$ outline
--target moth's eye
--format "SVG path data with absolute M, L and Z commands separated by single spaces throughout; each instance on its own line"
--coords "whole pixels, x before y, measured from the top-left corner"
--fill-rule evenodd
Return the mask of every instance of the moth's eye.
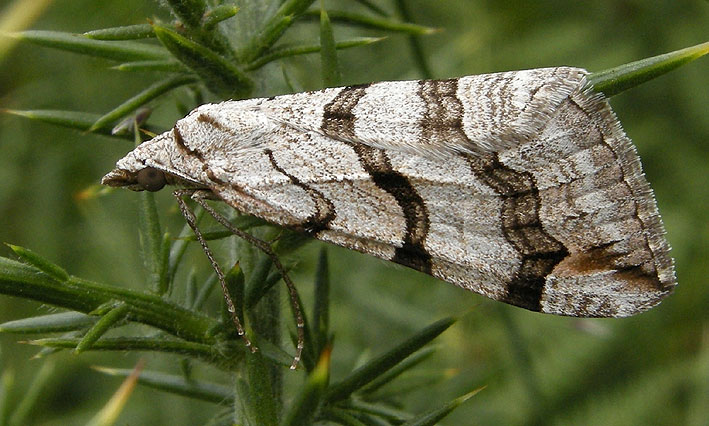
M 152 167 L 148 167 L 141 170 L 137 173 L 137 183 L 142 186 L 145 190 L 153 192 L 157 191 L 161 189 L 165 186 L 166 182 L 165 176 L 163 172 Z

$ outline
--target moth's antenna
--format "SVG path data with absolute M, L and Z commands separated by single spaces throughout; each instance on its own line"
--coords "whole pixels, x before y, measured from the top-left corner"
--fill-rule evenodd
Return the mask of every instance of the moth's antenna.
M 173 191 L 176 198 L 182 214 L 185 219 L 197 238 L 217 275 L 227 305 L 227 309 L 236 327 L 238 335 L 244 340 L 246 346 L 254 353 L 258 349 L 252 343 L 246 334 L 244 329 L 236 313 L 236 309 L 226 284 L 224 273 L 216 261 L 211 251 L 197 226 L 196 217 L 186 204 L 182 197 L 187 194 L 195 195 L 196 191 L 188 190 L 181 189 Z
M 300 303 L 298 297 L 297 289 L 284 268 L 278 257 L 273 251 L 270 244 L 251 235 L 233 226 L 225 217 L 208 205 L 199 192 L 192 192 L 192 199 L 207 211 L 211 216 L 232 233 L 238 237 L 243 239 L 259 249 L 269 257 L 280 274 L 288 290 L 294 318 L 296 323 L 297 333 L 296 353 L 290 368 L 295 369 L 300 361 L 304 345 L 304 320 Z M 216 263 L 212 255 L 208 254 L 213 265 L 213 267 Z M 207 244 L 200 239 L 200 243 L 205 247 Z M 180 206 L 185 205 L 183 200 L 178 197 L 182 204 Z M 219 277 L 220 281 L 223 281 L 223 273 Z M 226 289 L 224 282 L 221 286 Z M 182 190 L 181 195 L 187 193 Z

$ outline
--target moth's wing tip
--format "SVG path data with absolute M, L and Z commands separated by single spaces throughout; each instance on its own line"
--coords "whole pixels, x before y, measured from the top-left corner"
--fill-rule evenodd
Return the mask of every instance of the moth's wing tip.
M 593 274 L 574 278 L 573 282 L 567 282 L 561 277 L 547 281 L 540 305 L 540 312 L 558 315 L 588 318 L 617 318 L 633 316 L 653 308 L 673 292 L 677 284 L 675 279 L 670 282 L 661 282 L 660 277 L 640 276 L 633 276 L 621 271 L 606 271 L 606 273 Z

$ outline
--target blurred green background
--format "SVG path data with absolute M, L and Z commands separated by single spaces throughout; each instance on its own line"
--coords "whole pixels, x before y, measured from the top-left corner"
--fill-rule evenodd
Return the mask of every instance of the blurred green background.
M 636 317 L 619 320 L 584 320 L 546 316 L 490 301 L 424 275 L 330 245 L 332 290 L 332 328 L 335 333 L 334 378 L 350 371 L 360 357 L 376 355 L 430 322 L 449 315 L 461 315 L 461 320 L 437 340 L 439 348 L 435 356 L 418 370 L 422 374 L 445 370 L 445 378 L 413 390 L 406 404 L 420 412 L 484 384 L 488 387 L 448 417 L 445 424 L 709 424 L 709 219 L 709 60 L 705 58 L 612 99 L 612 103 L 627 132 L 636 144 L 659 205 L 673 249 L 679 284 L 676 293 L 656 308 Z M 407 2 L 415 22 L 444 30 L 421 40 L 434 77 L 449 77 L 488 72 L 561 65 L 579 66 L 595 71 L 704 42 L 709 34 L 709 2 L 701 0 L 606 0 L 590 2 L 461 0 L 440 2 L 413 0 Z M 64 266 L 71 274 L 110 284 L 138 288 L 146 287 L 137 234 L 137 197 L 129 191 L 113 191 L 94 198 L 84 196 L 130 147 L 129 143 L 63 129 L 3 114 L 0 118 L 0 241 L 26 247 Z M 104 113 L 157 79 L 151 74 L 127 74 L 107 69 L 112 63 L 21 43 L 0 59 L 0 107 L 14 109 L 65 109 Z M 85 423 L 108 399 L 121 382 L 88 369 L 92 364 L 132 368 L 140 354 L 88 353 L 76 356 L 64 351 L 45 360 L 30 359 L 38 349 L 17 343 L 23 336 L 0 335 L 0 370 L 14 373 L 13 395 L 21 396 L 42 364 L 54 361 L 55 370 L 32 419 L 39 425 Z M 30 28 L 75 32 L 146 22 L 146 18 L 170 18 L 155 0 L 54 0 Z M 419 78 L 405 36 L 393 36 L 378 44 L 339 53 L 344 84 L 382 80 Z M 218 407 L 138 387 L 118 424 L 199 424 L 212 417 Z M 298 89 L 319 88 L 318 56 L 284 62 Z M 314 242 L 298 254 L 299 263 L 293 277 L 307 300 L 311 289 L 314 263 L 321 243 Z M 0 296 L 0 322 L 52 312 L 53 308 Z M 159 195 L 161 219 L 176 234 L 184 223 L 167 191 Z M 150 122 L 165 129 L 178 118 L 174 94 L 159 105 Z M 142 354 L 151 370 L 178 371 L 178 358 Z M 317 41 L 317 24 L 297 26 L 292 37 Z M 335 27 L 335 37 L 377 35 L 376 31 Z M 206 276 L 210 269 L 201 252 L 193 248 L 190 262 Z M 283 84 L 262 85 L 254 95 L 273 95 L 285 91 Z M 197 375 L 219 380 L 221 373 L 198 367 Z M 274 65 L 262 73 L 277 82 L 280 67 Z M 357 6 L 342 0 L 325 2 L 334 9 Z M 388 0 L 375 1 L 386 10 L 394 10 Z M 13 2 L 1 0 L 0 15 Z M 10 250 L 2 246 L 0 255 L 11 256 Z M 246 11 L 249 1 L 236 2 Z

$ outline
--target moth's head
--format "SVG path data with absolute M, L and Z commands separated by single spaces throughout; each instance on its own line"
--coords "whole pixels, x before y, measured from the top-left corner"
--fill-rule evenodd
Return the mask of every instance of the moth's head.
M 134 171 L 118 168 L 114 169 L 103 177 L 101 183 L 113 187 L 121 187 L 136 191 L 141 191 L 145 190 L 153 192 L 158 191 L 164 187 L 167 183 L 174 184 L 172 176 L 158 169 L 147 166 L 139 170 Z
M 183 163 L 184 158 L 174 144 L 174 137 L 171 131 L 157 136 L 151 140 L 142 143 L 117 162 L 115 168 L 103 177 L 101 183 L 113 187 L 120 187 L 136 191 L 158 191 L 166 185 L 173 185 L 183 188 L 205 188 L 197 179 L 184 172 L 194 169 L 194 165 Z

